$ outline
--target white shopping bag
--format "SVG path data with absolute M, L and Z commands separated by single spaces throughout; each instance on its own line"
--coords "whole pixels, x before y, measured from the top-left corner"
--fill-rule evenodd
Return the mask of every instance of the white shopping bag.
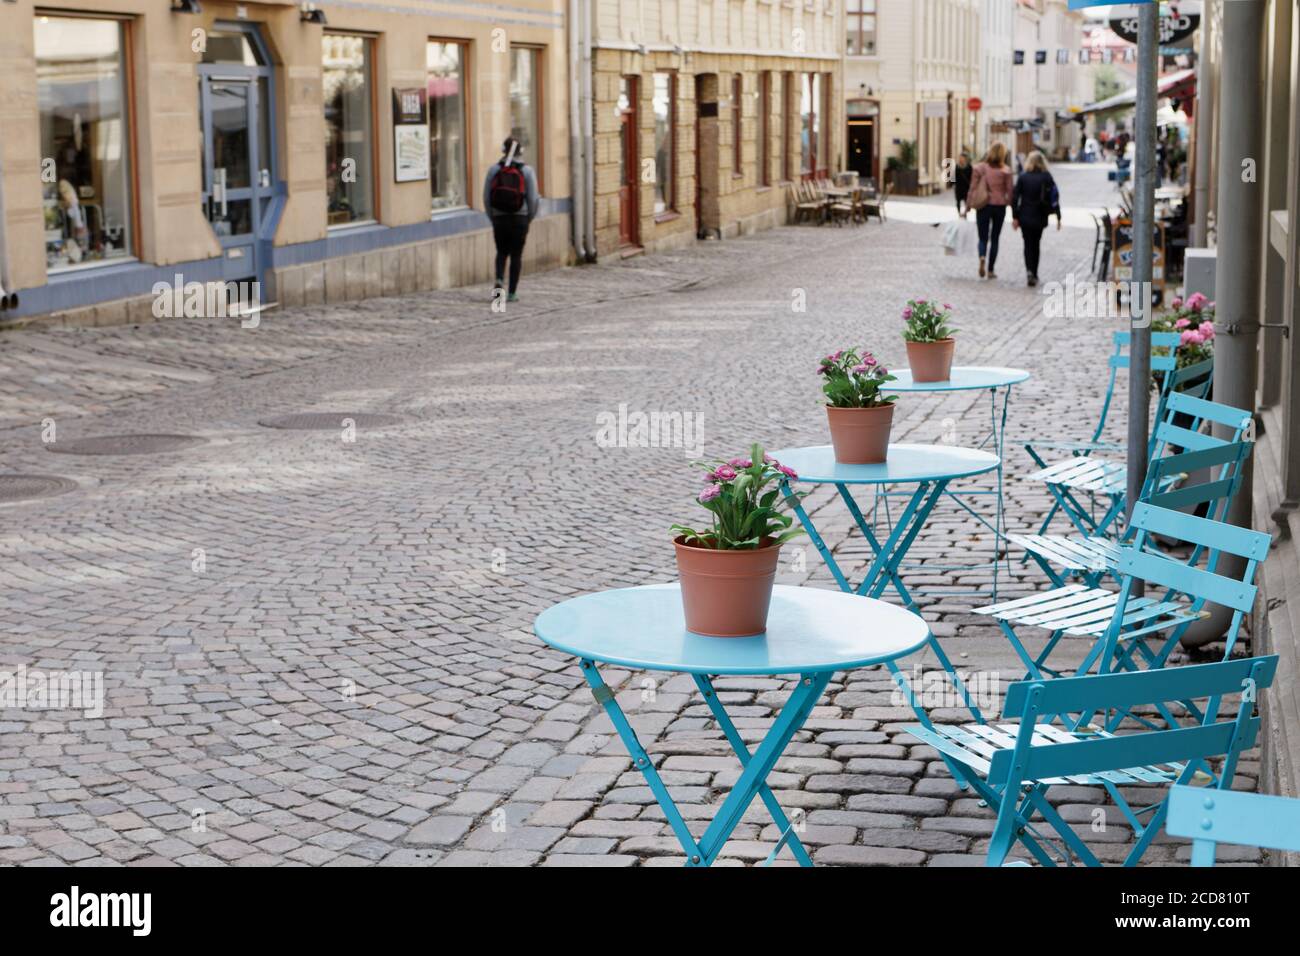
M 952 256 L 958 254 L 957 249 L 960 231 L 960 220 L 954 220 L 946 225 L 942 230 L 941 241 L 946 255 Z

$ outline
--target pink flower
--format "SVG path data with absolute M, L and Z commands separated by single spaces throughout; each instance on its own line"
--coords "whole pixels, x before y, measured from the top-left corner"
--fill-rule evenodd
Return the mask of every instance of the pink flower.
M 1187 329 L 1181 333 L 1180 342 L 1181 345 L 1196 345 L 1201 344 L 1203 340 L 1200 333 L 1194 329 Z
M 740 469 L 745 469 L 752 466 L 752 461 L 748 458 L 733 458 L 727 464 L 733 468 Z
M 716 482 L 728 482 L 735 479 L 737 475 L 736 471 L 728 465 L 721 465 L 709 474 L 709 480 Z
M 949 304 L 945 303 L 943 305 L 944 310 L 951 310 L 952 308 L 953 307 Z
M 1176 310 L 1182 308 L 1184 303 L 1181 297 L 1175 297 L 1171 300 L 1170 307 Z
M 918 305 L 922 305 L 926 304 L 927 299 L 918 299 L 914 301 Z
M 698 496 L 698 500 L 702 503 L 706 503 L 718 497 L 722 492 L 722 487 L 718 484 L 712 484 L 702 490 Z
M 1213 322 L 1204 322 L 1198 327 L 1201 334 L 1203 342 L 1214 338 L 1215 334 L 1215 328 Z
M 1207 297 L 1200 293 L 1196 292 L 1189 296 L 1186 301 L 1186 306 L 1194 311 L 1201 311 L 1208 302 Z
M 855 374 L 860 375 L 870 374 L 871 370 L 871 366 L 864 363 L 853 367 L 851 371 Z
M 877 359 L 871 354 L 869 353 L 863 357 L 863 364 L 869 367 L 877 365 Z
M 913 311 L 910 307 L 903 309 L 902 316 L 905 319 L 909 319 L 912 317 Z
M 1190 325 L 1190 320 L 1184 317 L 1177 320 L 1174 324 L 1174 328 L 1177 330 L 1187 329 Z
M 789 466 L 779 465 L 778 470 L 789 479 L 794 480 L 798 479 L 797 473 L 791 468 Z
M 843 350 L 839 350 L 827 356 L 823 360 L 823 364 L 838 362 L 843 355 Z

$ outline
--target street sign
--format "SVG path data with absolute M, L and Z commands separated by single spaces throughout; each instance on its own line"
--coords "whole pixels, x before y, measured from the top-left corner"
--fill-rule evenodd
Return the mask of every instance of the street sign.
M 1199 26 L 1200 16 L 1196 14 L 1163 15 L 1157 21 L 1158 41 L 1162 47 L 1174 45 L 1190 38 Z M 1110 19 L 1109 27 L 1122 39 L 1130 43 L 1137 43 L 1138 23 L 1137 15 Z
M 970 97 L 967 102 L 967 107 L 969 111 L 974 112 L 980 111 L 982 107 L 982 100 L 978 97 Z

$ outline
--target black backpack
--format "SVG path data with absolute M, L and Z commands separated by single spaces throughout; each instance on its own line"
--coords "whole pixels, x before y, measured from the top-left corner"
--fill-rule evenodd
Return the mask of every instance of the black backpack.
M 523 206 L 527 196 L 527 183 L 521 167 L 512 164 L 502 164 L 494 175 L 489 188 L 490 203 L 493 210 L 509 214 L 517 213 Z

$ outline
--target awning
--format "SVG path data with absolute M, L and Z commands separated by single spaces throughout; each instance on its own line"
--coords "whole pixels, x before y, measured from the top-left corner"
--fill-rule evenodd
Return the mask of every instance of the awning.
M 1189 99 L 1196 90 L 1196 69 L 1186 69 L 1169 74 L 1158 79 L 1157 86 L 1158 96 L 1182 99 Z M 1136 86 L 1125 91 L 1084 107 L 1080 112 L 1087 113 L 1103 111 L 1136 104 Z

